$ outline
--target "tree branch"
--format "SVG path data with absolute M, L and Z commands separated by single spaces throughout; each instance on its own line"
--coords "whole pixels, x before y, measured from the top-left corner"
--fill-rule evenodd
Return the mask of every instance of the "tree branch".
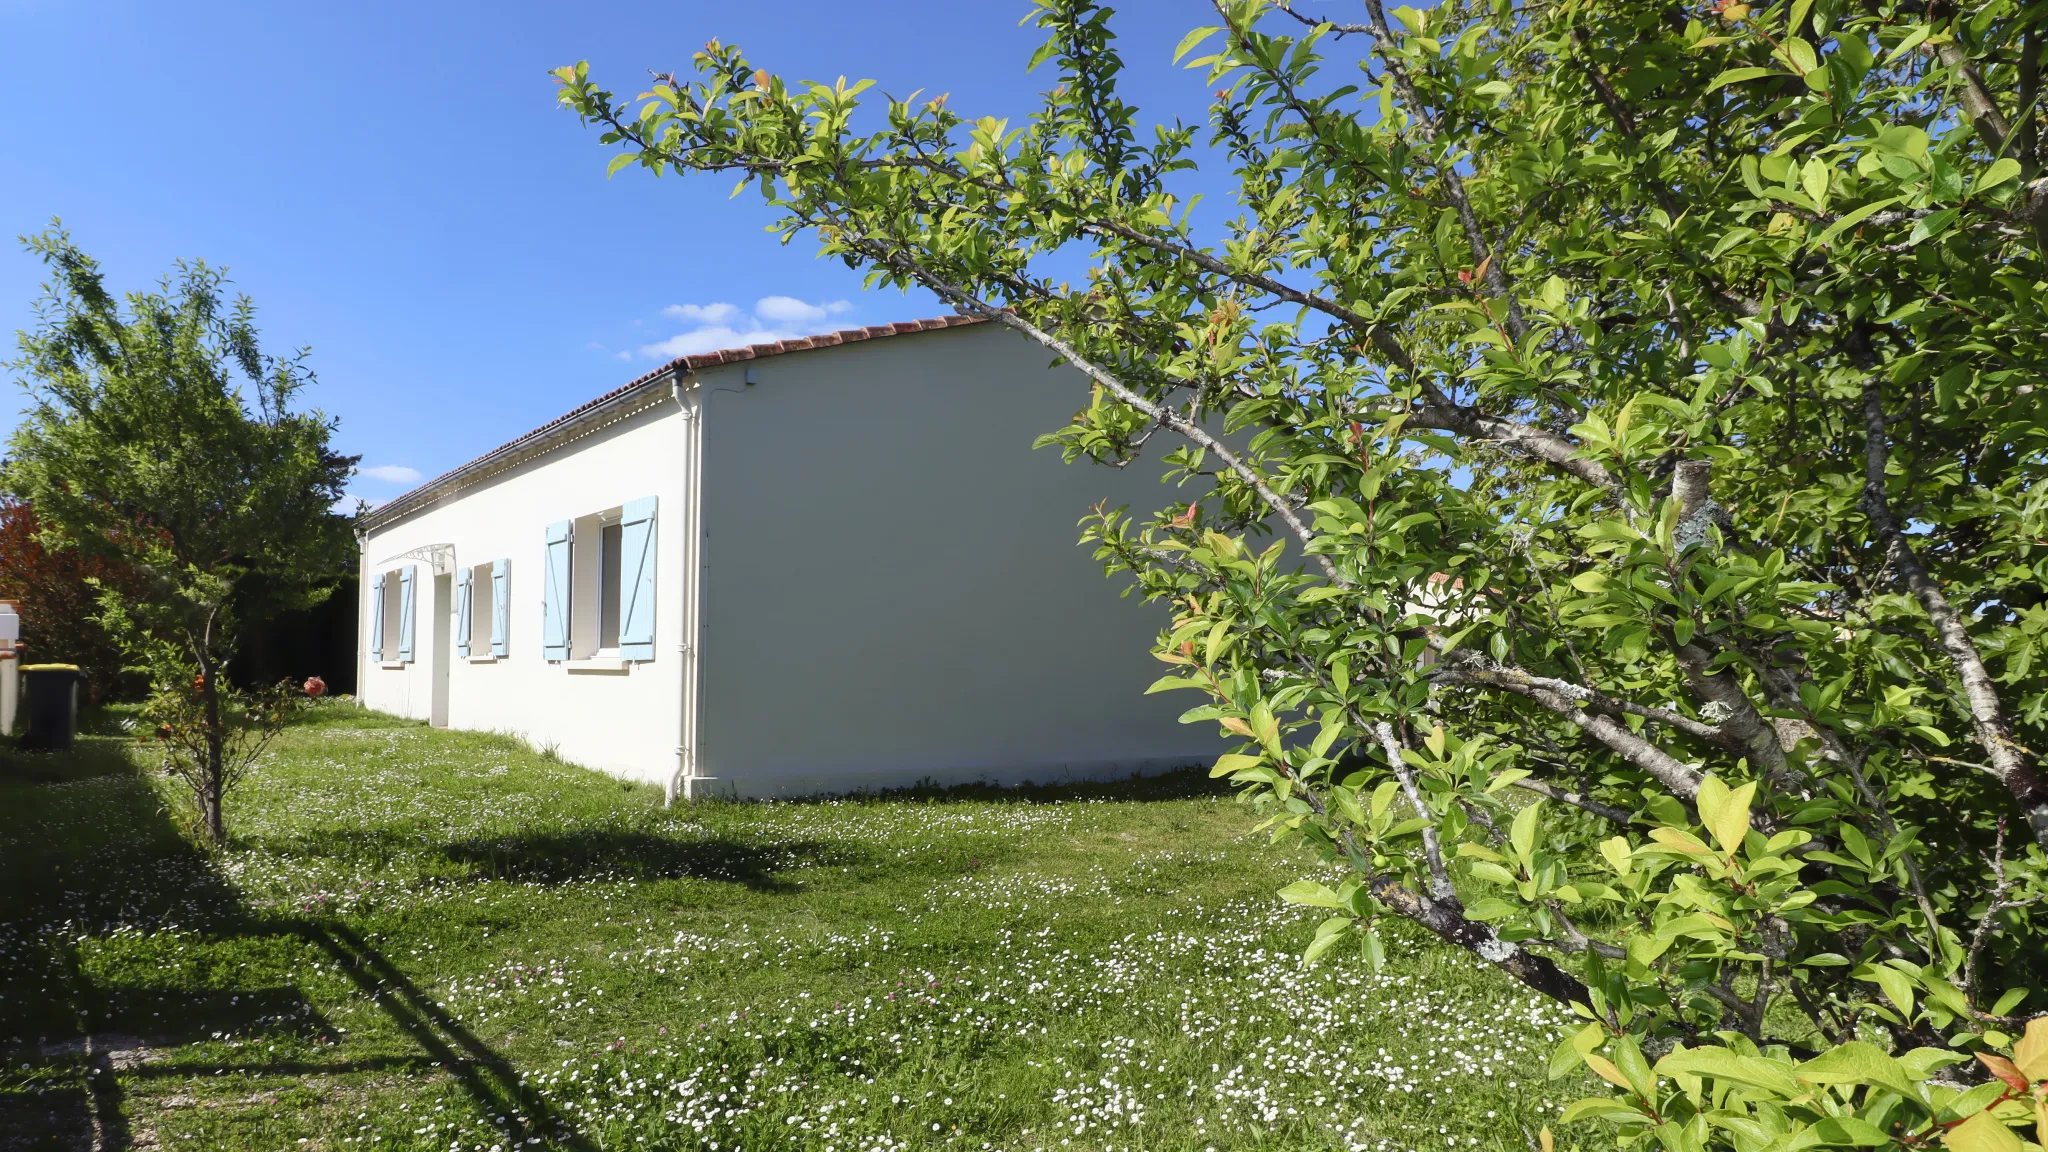
M 1866 478 L 1861 502 L 1879 540 L 1885 545 L 1890 563 L 1927 615 L 1960 680 L 1976 737 L 1990 761 L 1992 772 L 2014 797 L 2025 815 L 2038 843 L 2048 849 L 2048 786 L 2011 738 L 1996 688 L 1961 618 L 1921 563 L 1887 501 L 1885 476 L 1888 462 L 1887 432 L 1879 382 L 1868 375 L 1862 388 L 1866 436 Z
M 1628 729 L 1608 716 L 1583 709 L 1566 693 L 1538 686 L 1518 676 L 1479 666 L 1472 654 L 1462 654 L 1468 657 L 1437 674 L 1440 683 L 1478 684 L 1502 689 L 1526 697 L 1578 727 L 1581 731 L 1662 783 L 1673 794 L 1689 802 L 1696 797 L 1702 776 L 1696 770 Z M 1449 660 L 1456 661 L 1460 653 L 1453 653 Z
M 1625 826 L 1632 822 L 1633 814 L 1625 810 L 1593 800 L 1579 793 L 1561 789 L 1551 784 L 1530 778 L 1516 780 L 1513 786 L 1570 806 L 1576 807 L 1619 825 Z
M 1435 821 L 1416 784 L 1413 771 L 1403 757 L 1403 746 L 1390 724 L 1383 720 L 1373 724 L 1371 729 L 1377 738 L 1404 795 L 1424 823 L 1421 834 L 1425 857 L 1430 876 L 1431 898 L 1438 902 L 1462 906 L 1451 881 L 1443 858 Z

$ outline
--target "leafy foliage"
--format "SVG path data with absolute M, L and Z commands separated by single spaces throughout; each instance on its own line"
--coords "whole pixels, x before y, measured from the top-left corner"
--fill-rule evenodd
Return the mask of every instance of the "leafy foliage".
M 156 699 L 196 684 L 206 746 L 195 794 L 207 832 L 216 842 L 226 836 L 221 804 L 229 771 L 223 759 L 240 701 L 223 696 L 225 663 L 234 650 L 237 621 L 320 602 L 344 567 L 351 543 L 346 518 L 331 512 L 357 459 L 331 450 L 332 419 L 291 409 L 292 398 L 313 379 L 302 352 L 284 359 L 262 353 L 247 297 L 225 303 L 223 273 L 202 263 L 182 264 L 159 292 L 112 296 L 96 263 L 56 228 L 24 241 L 54 273 L 38 306 L 39 329 L 19 334 L 20 357 L 11 363 L 32 395 L 30 412 L 13 434 L 0 488 L 35 507 L 45 546 L 76 549 L 134 575 L 133 583 L 98 585 L 99 621 L 135 664 L 148 669 Z
M 125 655 L 99 624 L 96 583 L 112 579 L 133 584 L 133 577 L 114 568 L 103 559 L 68 548 L 45 548 L 33 510 L 28 504 L 0 499 L 0 598 L 15 600 L 20 607 L 29 660 L 79 665 L 89 701 L 104 699 L 120 690 Z
M 183 782 L 197 799 L 200 814 L 219 810 L 223 800 L 314 694 L 285 679 L 248 693 L 230 683 L 212 687 L 196 676 L 190 684 L 168 683 L 159 675 L 153 692 L 140 709 L 144 741 L 157 746 L 163 771 Z
M 1355 939 L 1375 957 L 1382 916 L 1409 918 L 1585 1014 L 1594 1041 L 1572 1051 L 1634 1098 L 1611 1105 L 1668 1148 L 1856 1143 L 1868 1136 L 1791 1077 L 1667 1109 L 1646 1052 L 1778 1061 L 1885 1039 L 1911 1080 L 1860 1079 L 1859 1113 L 1888 1139 L 1968 1141 L 1927 1086 L 1949 1056 L 2011 1045 L 2038 1001 L 2048 951 L 2031 910 L 2048 893 L 2043 513 L 2048 197 L 2039 91 L 2048 9 L 2002 0 L 1971 7 L 1831 0 L 1706 7 L 1453 0 L 1421 12 L 1364 0 L 1360 24 L 1317 22 L 1267 0 L 1223 0 L 1180 51 L 1216 88 L 1207 136 L 1178 123 L 1145 131 L 1115 88 L 1120 62 L 1105 10 L 1083 0 L 1037 0 L 1056 81 L 1028 125 L 961 117 L 940 101 L 889 100 L 880 129 L 863 128 L 860 84 L 788 83 L 717 42 L 633 101 L 618 100 L 577 65 L 557 72 L 564 106 L 603 126 L 618 168 L 737 173 L 797 232 L 884 285 L 921 287 L 1035 341 L 1092 381 L 1093 401 L 1047 440 L 1072 458 L 1126 465 L 1162 430 L 1180 441 L 1161 461 L 1188 501 L 1144 516 L 1103 508 L 1082 523 L 1100 559 L 1175 612 L 1157 653 L 1173 670 L 1154 688 L 1206 695 L 1188 714 L 1245 741 L 1217 765 L 1288 839 L 1349 868 L 1341 889 L 1297 884 L 1289 897 L 1330 909 L 1310 956 Z M 1234 176 L 1237 214 L 1218 226 L 1174 188 L 1196 166 Z M 1091 265 L 1080 286 L 1052 271 L 1079 255 Z

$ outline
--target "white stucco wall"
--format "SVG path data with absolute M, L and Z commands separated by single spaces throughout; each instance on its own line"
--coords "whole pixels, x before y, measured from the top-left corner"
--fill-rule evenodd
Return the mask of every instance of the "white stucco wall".
M 1086 381 L 1071 369 L 1048 370 L 1048 355 L 993 324 L 906 335 L 709 369 L 700 373 L 704 452 L 698 764 L 712 791 L 764 795 L 980 779 L 1006 782 L 1104 776 L 1205 762 L 1222 750 L 1213 725 L 1180 726 L 1175 717 L 1196 701 L 1186 693 L 1142 695 L 1163 669 L 1148 652 L 1165 610 L 1123 597 L 1077 540 L 1077 520 L 1100 499 L 1146 511 L 1173 500 L 1149 460 L 1122 471 L 1062 461 L 1056 449 L 1032 450 L 1033 437 L 1058 427 L 1089 401 Z
M 504 660 L 465 660 L 449 651 L 447 723 L 454 728 L 513 733 L 540 747 L 556 745 L 564 759 L 630 778 L 665 784 L 676 771 L 683 678 L 681 596 L 684 586 L 685 423 L 675 401 L 665 401 L 373 530 L 363 546 L 359 696 L 370 708 L 430 720 L 436 663 L 433 636 L 436 585 L 429 560 L 390 560 L 410 550 L 452 544 L 457 567 L 510 558 L 509 649 Z M 602 672 L 544 661 L 541 650 L 545 525 L 658 496 L 656 659 Z M 372 579 L 377 572 L 405 563 L 419 565 L 413 662 L 401 668 L 387 668 L 368 658 Z M 487 585 L 478 591 L 477 609 L 489 612 L 490 593 Z

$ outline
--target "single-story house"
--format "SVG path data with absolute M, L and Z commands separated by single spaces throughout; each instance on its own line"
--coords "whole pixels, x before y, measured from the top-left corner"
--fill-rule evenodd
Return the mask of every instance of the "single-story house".
M 681 358 L 368 512 L 361 522 L 359 698 L 369 707 L 459 729 L 508 732 L 586 766 L 667 786 L 670 796 L 820 794 L 915 784 L 1099 778 L 1204 763 L 1221 749 L 1214 725 L 1179 725 L 1182 694 L 1144 695 L 1162 669 L 1149 653 L 1165 611 L 1120 595 L 1077 539 L 1077 520 L 1099 500 L 1147 510 L 1170 498 L 1152 470 L 1071 465 L 1031 443 L 1089 401 L 1087 380 L 1007 329 L 958 316 L 873 327 Z

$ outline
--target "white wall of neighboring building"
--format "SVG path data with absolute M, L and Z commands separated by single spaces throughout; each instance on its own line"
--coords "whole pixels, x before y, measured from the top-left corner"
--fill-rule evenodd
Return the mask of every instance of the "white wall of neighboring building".
M 564 759 L 628 778 L 666 784 L 677 770 L 683 676 L 681 599 L 686 580 L 683 559 L 687 435 L 678 402 L 664 390 L 641 410 L 373 529 L 363 543 L 359 697 L 370 708 L 424 720 L 432 719 L 434 678 L 438 672 L 433 620 L 443 608 L 429 559 L 395 559 L 409 552 L 450 544 L 457 567 L 510 559 L 508 652 L 502 660 L 459 657 L 451 643 L 447 668 L 447 723 L 451 728 L 512 733 L 539 747 L 556 746 Z M 631 665 L 547 663 L 541 653 L 545 525 L 613 508 L 645 496 L 656 496 L 657 599 L 655 660 Z M 418 564 L 413 661 L 398 668 L 369 657 L 374 575 L 404 564 Z M 477 589 L 476 609 L 489 611 L 490 589 Z
M 1033 450 L 1033 438 L 1059 427 L 1090 399 L 1086 380 L 1011 332 L 989 324 L 855 343 L 700 371 L 704 456 L 698 764 L 712 792 L 795 794 L 939 781 L 1097 778 L 1209 761 L 1222 749 L 1214 724 L 1179 725 L 1189 694 L 1143 695 L 1164 668 L 1149 653 L 1166 612 L 1119 594 L 1078 540 L 1077 520 L 1101 499 L 1146 512 L 1174 499 L 1150 461 L 1121 471 L 1062 460 L 1057 449 Z

